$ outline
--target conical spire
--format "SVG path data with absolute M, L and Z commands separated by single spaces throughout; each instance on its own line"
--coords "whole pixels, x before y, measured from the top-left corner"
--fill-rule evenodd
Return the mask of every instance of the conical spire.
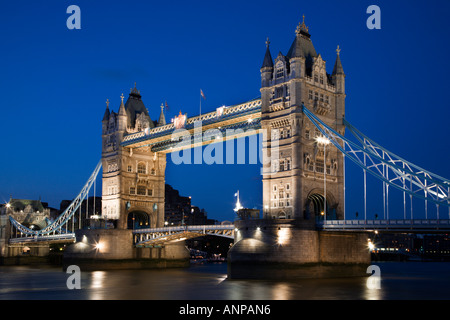
M 267 38 L 266 43 L 266 51 L 263 63 L 261 68 L 273 68 L 273 62 L 270 51 L 269 46 L 270 43 L 269 38 Z
M 165 105 L 161 104 L 161 111 L 158 123 L 158 126 L 161 126 L 166 125 L 166 122 L 164 114 L 164 106 Z
M 300 34 L 297 34 L 291 47 L 291 49 L 288 54 L 289 59 L 290 58 L 305 57 L 300 38 Z
M 337 50 L 336 48 L 337 56 L 336 60 L 332 74 L 333 75 L 339 75 L 337 74 L 345 75 L 340 58 L 340 52 L 341 50 L 338 44 Z
M 305 17 L 303 14 L 303 20 L 297 27 L 295 33 L 295 37 L 293 42 L 286 56 L 289 59 L 299 57 L 309 58 L 318 56 L 310 38 L 309 29 L 305 24 Z
M 121 99 L 121 105 L 120 105 L 118 114 L 121 115 L 127 116 L 126 115 L 125 106 L 123 101 L 124 97 L 123 93 L 122 92 Z
M 110 113 L 109 106 L 109 99 L 107 99 L 106 104 L 106 109 L 104 114 L 103 121 L 105 121 L 109 120 Z

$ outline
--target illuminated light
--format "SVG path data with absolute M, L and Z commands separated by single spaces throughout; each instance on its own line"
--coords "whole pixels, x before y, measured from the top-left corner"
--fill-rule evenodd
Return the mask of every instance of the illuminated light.
M 375 246 L 370 240 L 369 238 L 368 242 L 368 246 L 371 251 L 374 250 Z
M 237 232 L 239 230 L 237 228 L 233 229 Z
M 99 250 L 100 251 L 104 249 L 104 244 L 100 242 L 95 245 L 95 249 Z
M 11 206 L 10 202 L 9 204 L 8 202 L 6 205 L 7 208 L 10 208 Z
M 250 118 L 251 119 L 246 120 L 249 122 L 247 123 L 250 123 L 254 120 Z
M 321 213 L 322 217 L 324 214 L 323 210 Z
M 320 136 L 316 138 L 317 143 L 321 144 L 326 145 L 330 144 L 330 140 L 328 139 L 324 136 Z
M 235 195 L 237 198 L 236 206 L 234 210 L 236 212 L 237 212 L 241 209 L 243 209 L 243 208 L 240 202 L 239 197 L 239 192 L 238 190 L 236 194 L 235 192 Z
M 269 209 L 269 206 L 267 205 L 265 205 L 265 209 Z
M 290 234 L 290 229 L 286 228 L 280 228 L 279 230 L 278 228 L 277 234 L 278 238 L 277 242 L 279 245 L 283 245 L 287 243 L 288 243 Z
M 256 227 L 258 228 L 255 230 L 260 231 L 260 227 Z

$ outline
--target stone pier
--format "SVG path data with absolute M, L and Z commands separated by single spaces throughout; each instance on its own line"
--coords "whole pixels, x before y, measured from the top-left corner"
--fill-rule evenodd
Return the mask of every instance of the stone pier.
M 185 246 L 184 242 L 170 243 L 160 247 L 148 248 L 136 248 L 133 244 L 133 239 L 132 230 L 118 229 L 95 229 L 91 230 L 78 230 L 76 233 L 76 243 L 70 246 L 65 250 L 63 258 L 63 269 L 70 265 L 78 265 L 83 271 L 94 270 L 117 269 L 167 268 L 172 267 L 187 267 L 189 264 L 189 251 Z
M 228 254 L 228 278 L 233 279 L 281 279 L 343 277 L 364 276 L 370 263 L 370 253 L 367 246 L 368 238 L 367 234 L 358 232 L 332 232 L 315 230 L 311 222 L 288 219 L 260 219 L 235 221 L 236 230 L 235 237 L 235 242 Z

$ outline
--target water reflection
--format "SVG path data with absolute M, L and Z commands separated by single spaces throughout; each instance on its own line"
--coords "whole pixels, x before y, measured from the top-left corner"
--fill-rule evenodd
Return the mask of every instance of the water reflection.
M 277 283 L 273 288 L 272 292 L 272 296 L 271 300 L 290 300 L 291 298 L 291 290 L 290 286 L 286 283 Z
M 38 269 L 26 267 L 0 267 L 0 299 L 60 299 L 125 300 L 129 299 L 160 300 L 272 300 L 353 299 L 375 300 L 386 299 L 450 299 L 450 276 L 450 263 L 428 263 L 389 263 L 379 264 L 381 269 L 381 289 L 372 289 L 366 285 L 369 277 L 332 279 L 302 279 L 286 281 L 246 280 L 230 280 L 226 278 L 227 272 L 226 264 L 208 264 L 182 269 L 142 270 L 118 270 L 87 272 L 82 272 L 81 290 L 69 290 L 66 285 L 68 275 L 58 268 L 50 269 Z
M 90 278 L 90 284 L 89 288 L 93 290 L 91 292 L 90 290 L 90 295 L 89 299 L 92 300 L 100 300 L 107 299 L 104 294 L 105 290 L 104 291 L 105 286 L 106 272 L 104 271 L 95 271 L 91 273 Z
M 374 288 L 368 288 L 366 285 L 364 289 L 364 294 L 363 298 L 366 300 L 381 300 L 382 295 L 381 286 L 380 289 Z

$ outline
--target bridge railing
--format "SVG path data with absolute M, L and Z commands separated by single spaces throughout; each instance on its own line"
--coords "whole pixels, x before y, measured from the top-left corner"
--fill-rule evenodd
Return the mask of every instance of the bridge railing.
M 214 229 L 215 230 L 230 230 L 234 229 L 234 225 L 192 225 L 188 226 L 172 226 L 168 227 L 150 228 L 137 229 L 133 230 L 133 233 L 137 234 L 144 233 L 165 232 L 169 232 L 192 231 L 197 231 Z
M 13 238 L 9 239 L 9 244 L 20 243 L 39 242 L 46 241 L 67 240 L 75 240 L 75 234 L 73 233 L 68 233 L 64 234 L 47 235 L 31 236 L 33 237 Z
M 450 219 L 404 219 L 382 220 L 329 220 L 318 223 L 317 227 L 324 230 L 360 230 L 365 229 L 384 230 L 382 229 L 391 230 L 409 230 L 416 231 L 425 230 L 450 229 Z

